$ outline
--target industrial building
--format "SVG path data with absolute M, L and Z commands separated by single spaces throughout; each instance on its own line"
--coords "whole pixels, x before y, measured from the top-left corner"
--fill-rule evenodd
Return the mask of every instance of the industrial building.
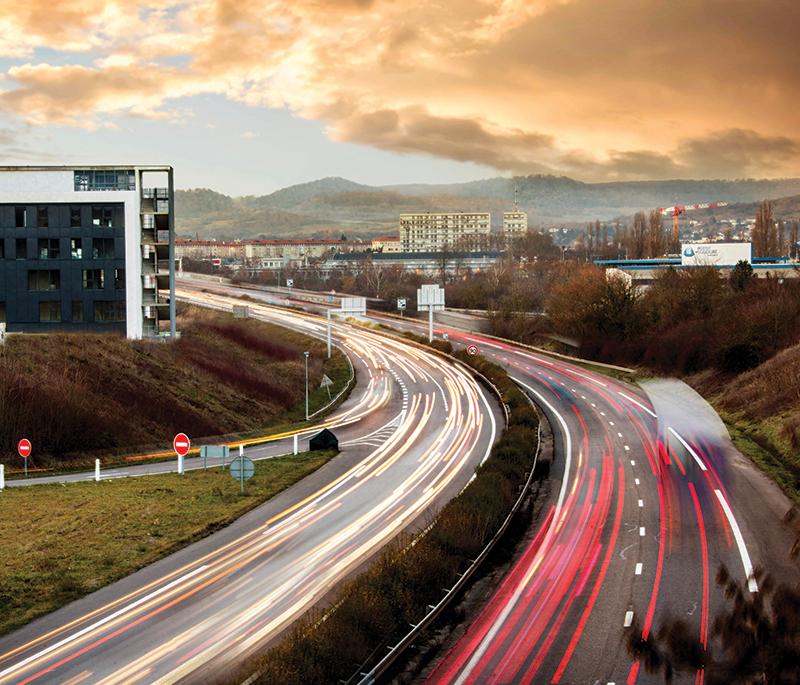
M 122 166 L 24 166 L 0 167 L 0 323 L 9 332 L 91 331 L 120 333 L 136 339 L 175 333 L 174 204 L 173 171 L 171 166 Z
M 465 212 L 443 213 L 426 212 L 427 213 L 400 214 L 399 233 L 401 252 L 406 253 L 453 251 L 474 252 L 486 249 L 491 228 L 491 214 L 487 212 Z

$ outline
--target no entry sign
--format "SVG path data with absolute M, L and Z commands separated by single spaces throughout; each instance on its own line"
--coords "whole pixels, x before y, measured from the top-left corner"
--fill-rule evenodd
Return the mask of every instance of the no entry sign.
M 178 433 L 173 440 L 173 448 L 176 453 L 180 456 L 185 456 L 189 452 L 191 444 L 189 438 L 186 434 L 182 433 Z
M 19 442 L 17 447 L 19 455 L 25 459 L 29 457 L 32 451 L 32 446 L 31 442 L 26 438 L 22 438 Z
M 478 348 L 474 345 L 469 345 L 467 348 L 467 353 L 472 356 L 474 356 L 478 354 Z

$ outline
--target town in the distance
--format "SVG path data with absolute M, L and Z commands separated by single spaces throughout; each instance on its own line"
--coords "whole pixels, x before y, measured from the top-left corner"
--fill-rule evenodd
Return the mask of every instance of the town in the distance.
M 797 121 L 800 6 L 780 0 L 664 3 L 657 0 L 444 0 L 440 3 L 186 0 L 29 2 L 0 12 L 0 685 L 800 685 L 800 127 Z

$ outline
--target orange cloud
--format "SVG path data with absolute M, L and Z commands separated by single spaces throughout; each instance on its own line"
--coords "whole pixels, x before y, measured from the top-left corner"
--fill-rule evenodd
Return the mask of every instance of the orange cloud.
M 789 0 L 449 0 L 424 4 L 411 0 L 152 0 L 138 3 L 97 0 L 30 1 L 24 4 L 0 0 L 0 55 L 29 59 L 41 46 L 94 57 L 92 65 L 17 64 L 0 83 L 0 108 L 31 124 L 99 125 L 118 115 L 169 117 L 171 99 L 212 92 L 255 106 L 287 107 L 300 116 L 325 121 L 331 138 L 389 149 L 479 163 L 502 171 L 564 173 L 587 179 L 647 178 L 800 174 L 798 155 L 800 88 L 800 45 L 793 34 L 800 21 L 800 3 Z

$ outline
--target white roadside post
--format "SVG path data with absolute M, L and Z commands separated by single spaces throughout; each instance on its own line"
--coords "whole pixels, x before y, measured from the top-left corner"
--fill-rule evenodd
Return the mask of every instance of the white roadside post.
M 304 354 L 305 360 L 305 420 L 308 421 L 309 419 L 309 395 L 308 372 L 308 366 L 309 352 L 305 350 Z
M 0 490 L 3 490 L 5 487 L 5 481 L 4 468 L 5 468 L 3 464 L 0 464 Z
M 296 455 L 299 453 L 299 445 L 298 436 L 296 433 L 293 437 L 293 454 Z
M 178 454 L 178 474 L 183 476 L 184 472 L 184 459 L 183 455 Z
M 332 352 L 332 334 L 331 313 L 331 309 L 327 309 L 327 358 L 330 359 Z
M 435 284 L 424 284 L 417 291 L 417 307 L 418 311 L 428 311 L 429 317 L 429 342 L 433 341 L 433 315 L 434 311 L 440 311 L 444 309 L 445 303 L 445 294 L 444 289 Z
M 94 480 L 97 482 L 101 481 L 100 480 L 100 459 L 95 459 L 95 471 Z

